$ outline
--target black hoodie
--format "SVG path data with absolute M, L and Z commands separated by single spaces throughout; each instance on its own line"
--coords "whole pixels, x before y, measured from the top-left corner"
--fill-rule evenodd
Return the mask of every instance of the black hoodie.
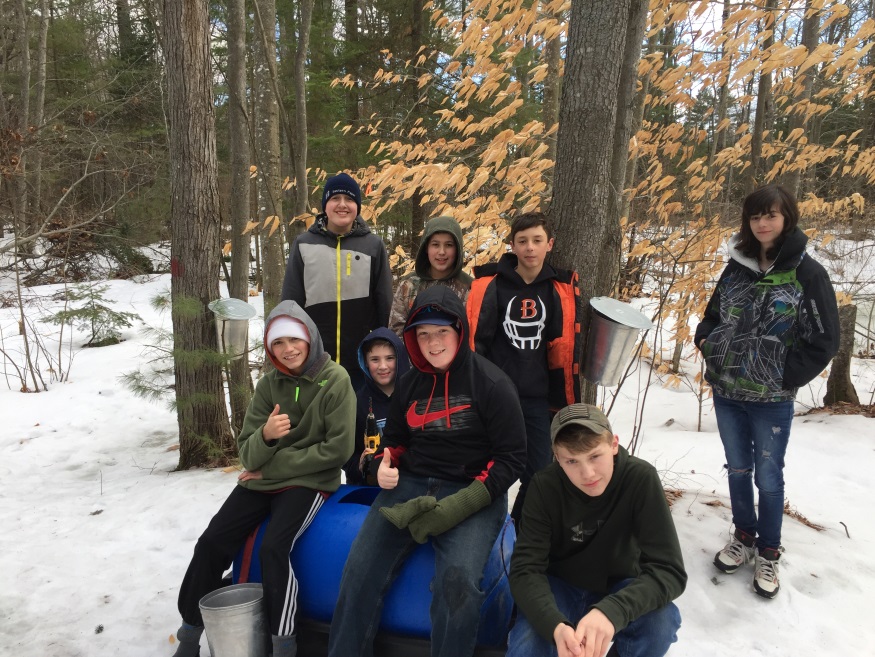
M 393 395 L 388 419 L 384 432 L 382 446 L 392 448 L 393 461 L 402 472 L 457 481 L 482 480 L 493 501 L 504 494 L 523 472 L 526 451 L 524 422 L 515 388 L 510 379 L 492 363 L 471 351 L 468 345 L 468 327 L 464 306 L 456 294 L 446 286 L 436 286 L 419 293 L 407 323 L 409 327 L 423 307 L 435 307 L 458 318 L 457 329 L 460 333 L 459 347 L 447 372 L 436 372 L 419 349 L 414 329 L 404 332 L 404 339 L 413 369 L 402 377 Z

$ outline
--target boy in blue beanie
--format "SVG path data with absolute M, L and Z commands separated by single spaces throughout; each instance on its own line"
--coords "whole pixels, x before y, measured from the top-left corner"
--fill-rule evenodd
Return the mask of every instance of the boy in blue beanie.
M 392 277 L 385 245 L 380 237 L 373 233 L 361 218 L 361 190 L 355 180 L 346 173 L 341 173 L 326 180 L 322 197 L 322 211 L 310 228 L 296 239 L 290 250 L 282 293 L 282 300 L 294 300 L 304 308 L 316 324 L 323 338 L 325 349 L 349 374 L 355 390 L 363 385 L 364 377 L 358 363 L 357 348 L 365 336 L 378 327 L 387 326 L 392 300 Z

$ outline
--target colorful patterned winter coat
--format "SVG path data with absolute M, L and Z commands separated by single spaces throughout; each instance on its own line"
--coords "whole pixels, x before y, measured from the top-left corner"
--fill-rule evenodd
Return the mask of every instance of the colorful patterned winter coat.
M 797 227 L 787 237 L 772 267 L 766 272 L 761 272 L 757 261 L 740 253 L 736 247 L 739 236 L 734 236 L 729 242 L 730 260 L 722 274 L 695 335 L 695 342 L 705 356 L 706 378 L 716 395 L 739 401 L 777 402 L 795 399 L 796 390 L 814 379 L 827 365 L 837 351 L 839 342 L 838 312 L 834 290 L 824 268 L 804 251 L 808 237 Z

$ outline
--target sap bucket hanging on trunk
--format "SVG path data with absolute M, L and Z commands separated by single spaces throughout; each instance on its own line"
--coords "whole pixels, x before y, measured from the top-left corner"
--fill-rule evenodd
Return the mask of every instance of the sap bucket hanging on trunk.
M 264 606 L 262 584 L 246 583 L 228 586 L 209 593 L 201 599 L 199 603 L 211 657 L 269 657 L 270 636 Z
M 209 303 L 208 307 L 213 311 L 216 317 L 216 324 L 219 347 L 222 352 L 230 356 L 233 361 L 239 359 L 247 350 L 249 320 L 256 315 L 256 310 L 249 304 L 239 299 L 233 298 L 215 300 Z
M 640 332 L 650 330 L 653 326 L 649 319 L 630 305 L 608 297 L 594 297 L 590 301 L 592 312 L 584 361 L 583 376 L 590 382 L 610 387 L 618 384 L 631 354 Z

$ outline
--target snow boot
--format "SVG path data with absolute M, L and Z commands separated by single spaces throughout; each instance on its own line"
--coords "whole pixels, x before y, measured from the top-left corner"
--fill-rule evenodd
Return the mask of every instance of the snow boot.
M 296 657 L 297 652 L 296 635 L 292 635 L 282 636 L 272 635 L 272 643 L 273 651 L 272 653 L 273 657 Z
M 199 643 L 201 635 L 205 629 L 201 626 L 195 626 L 189 625 L 183 622 L 176 634 L 179 644 L 173 657 L 199 657 Z

